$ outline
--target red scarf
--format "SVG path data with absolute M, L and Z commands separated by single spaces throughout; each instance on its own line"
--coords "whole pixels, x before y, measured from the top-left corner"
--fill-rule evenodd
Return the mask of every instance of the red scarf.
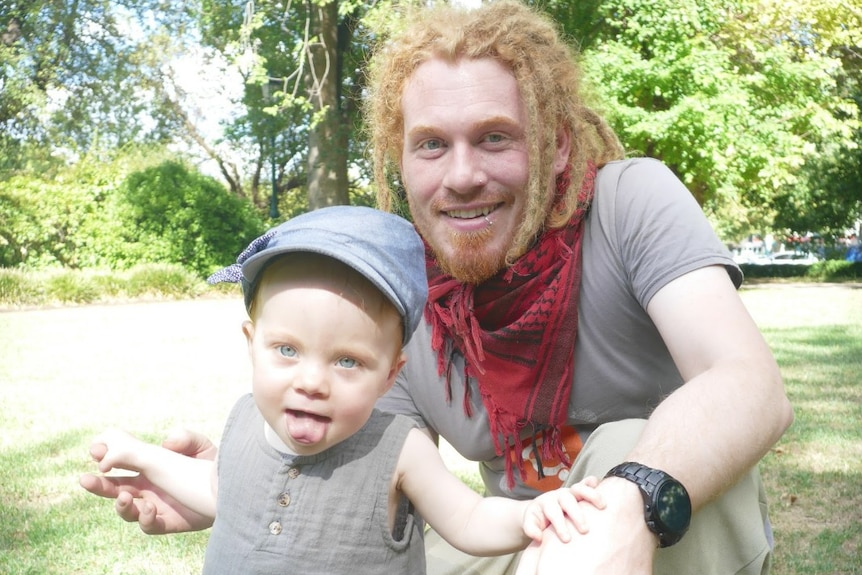
M 517 465 L 522 478 L 524 461 L 519 447 L 521 429 L 533 426 L 534 446 L 536 433 L 543 435 L 542 450 L 544 458 L 553 454 L 569 464 L 560 439 L 560 427 L 566 423 L 574 370 L 574 350 L 577 331 L 583 221 L 594 192 L 595 167 L 590 163 L 578 196 L 579 207 L 565 227 L 544 232 L 534 246 L 510 267 L 478 286 L 461 283 L 440 270 L 430 250 L 426 247 L 426 263 L 429 285 L 429 299 L 424 316 L 432 327 L 432 347 L 438 354 L 438 373 L 447 377 L 447 397 L 451 400 L 450 374 L 452 355 L 455 349 L 465 357 L 465 376 L 475 378 L 489 418 L 490 429 L 497 455 L 513 450 L 514 458 L 506 456 L 506 472 L 510 488 L 514 485 L 513 462 Z M 568 168 L 557 179 L 557 198 L 566 192 L 571 172 Z M 464 410 L 471 417 L 469 390 L 465 380 Z

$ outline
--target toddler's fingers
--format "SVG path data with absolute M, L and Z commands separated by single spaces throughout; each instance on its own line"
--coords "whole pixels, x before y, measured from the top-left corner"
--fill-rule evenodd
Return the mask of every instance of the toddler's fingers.
M 89 449 L 89 452 L 94 461 L 101 461 L 107 453 L 107 446 L 105 443 L 94 440 Z
M 570 494 L 562 490 L 558 495 L 558 503 L 550 507 L 545 510 L 546 519 L 555 530 L 560 541 L 567 543 L 571 540 L 571 531 L 570 533 L 567 517 L 568 512 L 567 508 L 571 507 L 573 502 L 576 508 L 577 506 Z
M 605 501 L 600 492 L 594 488 L 577 484 L 568 489 L 570 493 L 578 500 L 589 502 L 598 509 L 604 509 L 606 505 Z
M 578 532 L 585 535 L 589 530 L 588 522 L 584 513 L 578 501 L 572 493 L 564 492 L 565 497 L 561 495 L 560 502 L 561 509 L 565 514 L 568 520 L 568 524 L 573 525 Z
M 544 526 L 540 526 L 535 516 L 531 516 L 531 520 L 527 521 L 524 526 L 524 534 L 535 542 L 540 543 L 542 539 L 543 527 Z

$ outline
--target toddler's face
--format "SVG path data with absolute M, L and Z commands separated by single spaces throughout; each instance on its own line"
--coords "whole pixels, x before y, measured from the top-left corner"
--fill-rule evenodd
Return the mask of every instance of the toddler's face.
M 253 393 L 258 406 L 268 424 L 292 452 L 304 455 L 319 453 L 351 436 L 366 423 L 376 402 L 391 386 L 403 362 L 400 351 L 402 334 L 399 314 L 381 297 L 364 297 L 361 292 L 331 277 L 280 277 L 261 285 L 258 302 L 260 306 L 255 322 L 245 324 L 253 370 Z

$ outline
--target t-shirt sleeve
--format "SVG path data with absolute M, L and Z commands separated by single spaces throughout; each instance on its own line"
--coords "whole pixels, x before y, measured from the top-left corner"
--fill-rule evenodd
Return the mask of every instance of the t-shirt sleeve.
M 645 309 L 651 299 L 663 286 L 686 273 L 711 265 L 723 265 L 737 289 L 742 283 L 742 272 L 733 261 L 729 252 L 718 238 L 700 206 L 686 187 L 668 167 L 658 161 L 650 159 L 640 159 L 625 164 L 619 175 L 616 193 L 615 236 L 623 266 L 629 275 L 629 280 L 637 300 Z

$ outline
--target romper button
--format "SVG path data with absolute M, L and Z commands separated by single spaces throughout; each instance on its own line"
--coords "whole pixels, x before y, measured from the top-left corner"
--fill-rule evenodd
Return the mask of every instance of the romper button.
M 290 495 L 288 492 L 284 492 L 279 496 L 277 500 L 279 505 L 283 507 L 285 507 L 289 505 L 291 501 Z
M 291 467 L 288 472 L 288 477 L 291 479 L 296 479 L 300 474 L 300 468 L 298 467 Z
M 280 534 L 282 531 L 282 527 L 281 523 L 277 521 L 274 521 L 269 524 L 269 530 L 271 534 L 276 535 Z

